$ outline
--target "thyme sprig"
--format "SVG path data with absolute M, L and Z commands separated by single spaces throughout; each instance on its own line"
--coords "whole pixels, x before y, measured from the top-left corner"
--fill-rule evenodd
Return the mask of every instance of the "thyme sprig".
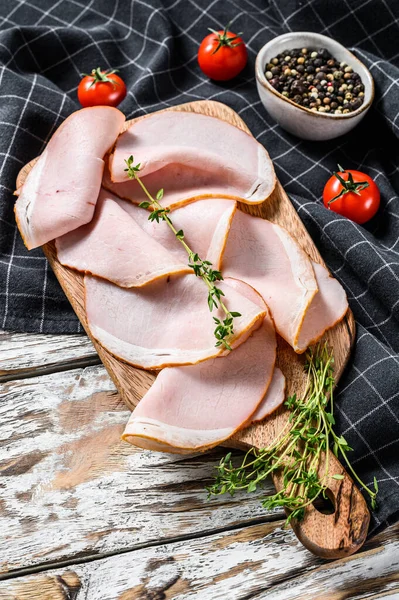
M 217 473 L 214 484 L 207 488 L 208 497 L 228 493 L 232 495 L 239 490 L 253 492 L 259 487 L 263 487 L 268 476 L 277 471 L 281 473 L 283 488 L 275 494 L 265 498 L 262 502 L 263 507 L 269 509 L 281 507 L 288 511 L 287 524 L 293 519 L 300 520 L 304 517 L 306 507 L 313 502 L 321 495 L 326 499 L 329 477 L 339 480 L 345 477 L 340 473 L 331 475 L 329 468 L 329 447 L 337 457 L 342 456 L 353 477 L 371 498 L 371 506 L 375 510 L 378 487 L 374 477 L 374 490 L 370 489 L 359 477 L 350 463 L 347 453 L 352 450 L 343 436 L 338 436 L 333 429 L 335 422 L 333 414 L 334 403 L 333 394 L 334 383 L 333 368 L 333 356 L 325 343 L 307 352 L 305 369 L 307 373 L 306 388 L 302 398 L 298 398 L 295 394 L 287 399 L 284 405 L 292 411 L 285 427 L 269 447 L 261 449 L 250 449 L 239 466 L 235 467 L 232 462 L 230 453 L 223 457 L 217 467 Z M 320 473 L 323 453 L 325 453 L 324 470 Z
M 224 319 L 213 318 L 216 325 L 214 332 L 216 340 L 215 347 L 223 346 L 228 350 L 232 350 L 229 340 L 234 332 L 234 319 L 241 316 L 240 312 L 233 311 L 229 311 L 222 298 L 226 295 L 214 282 L 223 280 L 222 273 L 218 270 L 214 269 L 211 262 L 200 258 L 198 254 L 193 251 L 186 242 L 183 230 L 177 230 L 174 226 L 169 214 L 171 209 L 162 207 L 160 203 L 163 197 L 164 190 L 160 189 L 154 198 L 150 193 L 140 178 L 137 174 L 140 171 L 141 163 L 134 164 L 134 157 L 131 156 L 125 160 L 127 168 L 123 169 L 127 172 L 129 178 L 137 181 L 148 199 L 148 201 L 140 202 L 139 207 L 146 209 L 151 208 L 148 219 L 155 222 L 165 221 L 174 234 L 176 238 L 182 245 L 186 251 L 189 259 L 188 266 L 193 270 L 195 275 L 201 278 L 208 287 L 208 306 L 211 313 L 214 308 L 221 308 L 225 315 Z

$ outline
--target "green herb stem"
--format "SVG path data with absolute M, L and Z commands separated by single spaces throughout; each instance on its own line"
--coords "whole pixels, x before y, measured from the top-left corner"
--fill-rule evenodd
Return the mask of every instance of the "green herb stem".
M 148 201 L 142 202 L 139 206 L 146 209 L 151 207 L 152 211 L 148 217 L 150 221 L 165 221 L 174 234 L 176 238 L 182 245 L 188 254 L 189 260 L 189 267 L 193 269 L 195 275 L 201 278 L 207 286 L 208 290 L 208 305 L 211 312 L 215 308 L 221 308 L 225 315 L 223 320 L 213 317 L 216 326 L 214 332 L 217 347 L 223 345 L 226 349 L 231 350 L 229 340 L 234 333 L 233 322 L 236 317 L 241 317 L 240 313 L 228 310 L 222 298 L 225 293 L 213 282 L 223 280 L 221 272 L 213 269 L 212 265 L 209 261 L 203 260 L 189 247 L 184 238 L 184 232 L 176 229 L 168 214 L 170 209 L 162 207 L 159 201 L 163 198 L 163 189 L 159 190 L 154 198 L 137 174 L 140 170 L 140 163 L 134 165 L 134 159 L 131 155 L 125 162 L 127 167 L 126 170 L 129 178 L 137 181 L 148 199 Z
M 158 200 L 154 199 L 145 186 L 142 181 L 141 178 L 135 175 L 134 178 L 139 184 L 142 189 L 148 198 L 151 204 L 159 210 L 164 210 Z M 177 236 L 178 231 L 174 226 L 170 218 L 166 214 L 163 218 L 164 222 L 165 220 L 176 237 Z M 178 238 L 180 242 L 183 246 L 189 255 L 194 254 L 184 240 Z

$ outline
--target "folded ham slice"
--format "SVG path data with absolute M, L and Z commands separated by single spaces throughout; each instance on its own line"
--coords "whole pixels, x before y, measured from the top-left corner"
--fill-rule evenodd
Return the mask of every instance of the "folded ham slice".
M 266 220 L 245 214 L 241 211 L 237 211 L 232 222 L 222 261 L 223 275 L 243 280 L 252 286 L 260 293 L 270 309 L 278 332 L 298 353 L 306 349 L 299 345 L 300 332 L 307 311 L 318 290 L 317 283 L 310 259 L 283 228 Z
M 348 309 L 348 302 L 346 294 L 342 286 L 335 278 L 331 277 L 327 269 L 318 263 L 312 262 L 319 291 L 315 296 L 305 316 L 300 332 L 297 344 L 301 352 L 305 351 L 308 346 L 316 342 L 323 334 L 327 330 L 339 322 L 345 315 Z
M 284 376 L 280 369 L 276 367 L 274 370 L 272 379 L 265 395 L 258 407 L 250 419 L 252 423 L 261 421 L 271 414 L 282 405 L 285 399 L 285 393 L 286 381 Z
M 274 188 L 276 179 L 272 163 L 265 149 L 250 135 L 238 128 L 220 119 L 195 113 L 167 111 L 151 115 L 132 124 L 119 138 L 109 162 L 111 183 L 128 182 L 125 161 L 132 153 L 136 161 L 141 163 L 140 176 L 150 191 L 155 193 L 161 186 L 166 191 L 162 201 L 163 206 L 174 206 L 181 205 L 204 196 L 233 198 L 252 204 L 260 203 L 270 195 Z M 120 187 L 112 185 L 112 191 L 123 197 L 136 202 L 141 202 L 144 198 L 136 182 L 132 181 Z M 110 184 L 106 178 L 104 184 L 107 188 Z
M 274 329 L 270 316 L 266 315 L 262 325 L 246 342 L 226 356 L 203 362 L 197 365 L 168 368 L 164 369 L 131 415 L 123 434 L 123 439 L 139 447 L 159 451 L 182 453 L 206 450 L 224 441 L 249 420 L 264 396 L 271 380 L 276 356 L 276 342 Z
M 92 336 L 114 355 L 132 365 L 148 369 L 159 369 L 170 365 L 193 364 L 219 355 L 224 352 L 223 347 L 215 348 L 213 315 L 223 319 L 224 313 L 220 310 L 209 312 L 207 301 L 207 288 L 203 281 L 194 275 L 185 275 L 180 277 L 174 276 L 166 280 L 160 280 L 142 288 L 123 289 L 109 282 L 90 276 L 85 276 L 85 303 L 88 322 Z M 228 281 L 220 282 L 220 288 L 225 294 L 225 303 L 230 310 L 238 312 L 243 316 L 234 319 L 234 334 L 230 342 L 231 347 L 237 345 L 246 339 L 252 329 L 260 325 L 266 311 L 237 291 Z M 244 291 L 247 286 L 241 282 L 241 287 Z
M 15 213 L 18 226 L 27 249 L 32 249 L 81 226 L 92 219 L 101 183 L 104 165 L 103 157 L 114 143 L 125 120 L 123 113 L 113 107 L 99 106 L 80 110 L 69 116 L 53 135 L 40 157 L 28 175 L 15 204 Z
M 174 210 L 170 216 L 176 229 L 183 230 L 186 242 L 202 259 L 210 261 L 215 269 L 219 268 L 222 255 L 226 242 L 232 219 L 236 209 L 236 202 L 231 200 L 215 199 L 213 200 L 201 200 Z M 176 260 L 187 264 L 188 260 L 186 251 L 176 239 L 175 235 L 165 223 L 159 223 L 148 220 L 149 212 L 131 203 L 112 196 L 127 213 L 141 226 L 143 230 L 172 254 Z
M 185 252 L 179 257 L 175 256 L 148 233 L 115 201 L 115 197 L 103 189 L 99 196 L 94 217 L 90 223 L 57 238 L 56 245 L 58 259 L 64 265 L 80 271 L 92 274 L 108 280 L 122 287 L 140 287 L 158 279 L 172 274 L 193 272 L 188 265 L 188 258 Z M 146 221 L 149 213 L 135 206 L 136 213 L 143 213 Z M 165 223 L 156 224 L 159 229 L 169 229 Z M 179 246 L 178 241 L 174 237 L 174 245 Z
M 217 172 L 207 172 L 199 167 L 191 167 L 180 164 L 171 164 L 141 178 L 148 190 L 155 192 L 162 188 L 164 189 L 164 195 L 160 203 L 164 206 L 172 209 L 202 198 L 225 197 L 237 197 L 237 190 L 233 187 L 227 185 Z M 103 177 L 103 186 L 120 197 L 136 204 L 148 199 L 137 181 L 131 180 L 116 183 L 111 181 L 108 168 L 106 166 Z

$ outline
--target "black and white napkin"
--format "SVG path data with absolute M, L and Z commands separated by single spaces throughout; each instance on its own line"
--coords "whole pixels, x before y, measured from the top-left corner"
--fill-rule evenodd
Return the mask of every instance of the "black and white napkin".
M 206 99 L 222 101 L 237 111 L 271 155 L 279 178 L 331 270 L 345 288 L 357 322 L 357 341 L 351 362 L 339 384 L 337 402 L 337 426 L 354 449 L 352 461 L 367 485 L 377 478 L 380 490 L 378 510 L 374 513 L 371 529 L 374 533 L 399 517 L 399 146 L 399 47 L 399 3 L 394 0 L 213 0 L 113 0 L 62 0 L 1 0 L 0 13 L 0 329 L 45 333 L 78 332 L 82 330 L 40 249 L 27 252 L 16 229 L 13 211 L 16 174 L 26 162 L 41 153 L 50 136 L 68 114 L 77 109 L 76 89 L 81 73 L 96 67 L 119 69 L 128 86 L 128 94 L 120 107 L 128 118 L 188 101 Z M 258 98 L 254 80 L 254 61 L 259 48 L 274 36 L 287 32 L 312 30 L 333 37 L 351 49 L 370 69 L 377 85 L 374 106 L 356 129 L 340 139 L 318 143 L 301 141 L 282 130 L 265 111 Z M 325 209 L 320 202 L 323 185 L 339 161 L 346 168 L 363 170 L 373 177 L 381 190 L 383 204 L 377 216 L 367 226 L 359 226 Z M 230 21 L 232 31 L 243 31 L 249 54 L 249 64 L 235 81 L 219 84 L 210 81 L 200 72 L 195 55 L 208 27 L 221 28 Z

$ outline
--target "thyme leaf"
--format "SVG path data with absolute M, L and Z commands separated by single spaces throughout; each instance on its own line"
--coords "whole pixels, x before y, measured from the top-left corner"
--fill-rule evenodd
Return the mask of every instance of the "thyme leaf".
M 178 230 L 174 227 L 173 223 L 169 216 L 170 209 L 162 207 L 160 203 L 164 194 L 164 190 L 160 189 L 154 198 L 150 193 L 140 178 L 137 174 L 140 171 L 141 163 L 134 165 L 134 157 L 130 156 L 125 162 L 127 168 L 123 169 L 127 172 L 129 178 L 137 181 L 149 200 L 140 203 L 138 206 L 145 209 L 152 208 L 147 219 L 158 222 L 165 221 L 173 232 L 177 240 L 179 240 L 187 252 L 189 260 L 188 266 L 193 270 L 195 275 L 201 278 L 208 287 L 208 307 L 211 312 L 215 309 L 221 308 L 225 314 L 225 318 L 222 321 L 213 316 L 216 326 L 213 333 L 216 339 L 215 347 L 223 346 L 228 350 L 232 350 L 229 341 L 234 332 L 234 319 L 242 315 L 238 312 L 228 310 L 222 298 L 225 295 L 221 289 L 215 285 L 215 282 L 223 280 L 222 273 L 218 270 L 213 269 L 212 263 L 206 260 L 202 260 L 186 243 L 184 233 L 182 229 Z

